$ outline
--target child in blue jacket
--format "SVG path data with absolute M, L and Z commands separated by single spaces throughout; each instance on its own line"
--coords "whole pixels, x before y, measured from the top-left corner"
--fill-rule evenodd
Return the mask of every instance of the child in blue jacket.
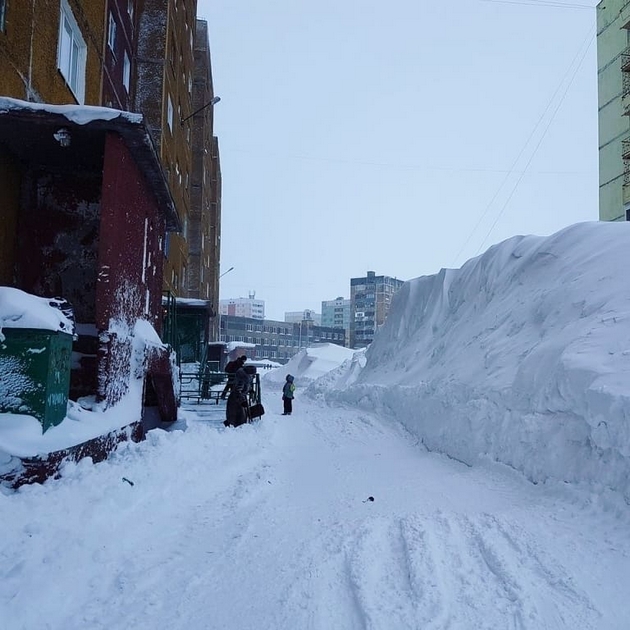
M 283 387 L 283 394 L 282 396 L 284 411 L 282 415 L 291 415 L 292 411 L 292 403 L 294 396 L 295 387 L 294 382 L 294 377 L 289 374 L 286 377 L 286 381 Z

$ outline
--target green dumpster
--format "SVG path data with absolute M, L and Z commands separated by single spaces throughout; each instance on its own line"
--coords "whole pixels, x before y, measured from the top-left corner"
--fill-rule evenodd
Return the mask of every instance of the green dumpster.
M 0 341 L 0 412 L 30 415 L 36 418 L 42 423 L 43 431 L 62 422 L 66 414 L 70 379 L 71 359 L 73 336 L 66 333 L 42 329 L 3 328 L 4 341 Z

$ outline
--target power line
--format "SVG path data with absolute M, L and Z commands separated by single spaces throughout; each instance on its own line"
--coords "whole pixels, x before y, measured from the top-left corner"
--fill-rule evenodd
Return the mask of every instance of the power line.
M 468 237 L 458 252 L 455 258 L 455 264 L 482 222 L 489 212 L 495 201 L 511 176 L 516 173 L 516 166 L 525 152 L 535 134 L 542 125 L 544 119 L 548 112 L 575 64 L 579 61 L 564 94 L 561 98 L 560 103 L 561 104 L 590 46 L 594 34 L 590 29 L 587 37 L 582 43 L 539 118 L 500 185 L 473 228 Z M 526 172 L 556 113 L 560 105 L 557 106 L 544 130 L 543 135 L 538 143 L 515 185 L 500 213 L 476 253 L 478 253 L 485 243 L 505 209 L 508 203 Z M 582 48 L 587 45 L 583 53 Z
M 533 6 L 549 8 L 580 9 L 595 9 L 595 6 L 571 3 L 565 3 L 552 1 L 522 0 L 480 0 L 483 2 L 518 5 Z
M 522 180 L 526 173 L 528 168 L 536 154 L 539 147 L 544 139 L 549 128 L 561 106 L 585 58 L 594 37 L 594 31 L 587 38 L 587 43 L 579 61 L 560 99 L 543 131 L 542 135 L 529 158 L 522 172 L 511 191 L 502 208 L 478 249 L 475 255 L 479 254 L 493 230 L 504 213 L 518 186 Z
M 508 173 L 513 174 L 515 170 L 485 168 L 481 167 L 432 166 L 404 163 L 357 160 L 349 160 L 337 158 L 313 156 L 298 154 L 282 153 L 266 150 L 262 152 L 255 150 L 227 147 L 223 145 L 222 154 L 233 152 L 276 158 L 338 164 L 381 167 L 394 169 L 459 173 L 467 172 L 476 173 Z M 534 174 L 541 175 L 585 175 L 585 171 L 546 170 L 542 171 L 535 171 Z

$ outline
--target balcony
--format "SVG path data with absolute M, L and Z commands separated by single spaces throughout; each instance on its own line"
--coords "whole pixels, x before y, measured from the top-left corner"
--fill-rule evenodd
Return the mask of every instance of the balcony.
M 622 72 L 622 99 L 621 101 L 622 115 L 630 115 L 630 72 Z
M 626 204 L 630 201 L 630 138 L 628 138 L 621 141 L 621 154 L 623 161 L 624 172 L 623 173 L 623 184 L 622 189 L 623 203 Z

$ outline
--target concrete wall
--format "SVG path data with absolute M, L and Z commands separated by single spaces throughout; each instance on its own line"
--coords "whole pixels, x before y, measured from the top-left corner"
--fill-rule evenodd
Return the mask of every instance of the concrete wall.
M 62 297 L 72 304 L 77 322 L 93 322 L 95 291 L 97 279 L 96 261 L 98 242 L 98 218 L 100 203 L 101 184 L 100 173 L 40 170 L 32 166 L 24 173 L 18 229 L 19 253 L 16 268 L 17 285 L 23 290 L 36 295 Z
M 14 264 L 16 248 L 16 240 L 17 220 L 19 208 L 19 196 L 21 177 L 18 165 L 9 153 L 3 150 L 0 145 L 0 200 L 0 224 L 2 228 L 0 232 L 0 285 L 14 286 Z
M 160 243 L 164 228 L 164 222 L 153 194 L 121 138 L 116 134 L 108 132 L 105 144 L 100 226 L 101 234 L 98 257 L 99 293 L 97 297 L 98 307 L 96 321 L 98 328 L 107 329 L 111 317 L 131 323 L 138 318 L 147 318 L 159 333 L 161 326 L 161 270 L 163 258 Z
M 136 319 L 147 319 L 159 334 L 161 330 L 162 263 L 163 259 L 160 243 L 165 227 L 154 196 L 121 138 L 116 134 L 110 133 L 106 136 L 101 207 L 101 235 L 98 254 L 98 282 L 96 294 L 96 325 L 99 331 L 107 331 L 108 339 L 100 348 L 98 384 L 100 396 L 110 405 L 116 403 L 126 394 L 132 364 L 130 332 Z M 117 323 L 112 327 L 111 320 Z
M 184 232 L 168 234 L 167 257 L 164 268 L 164 288 L 180 298 L 186 295 L 184 275 L 188 273 L 188 257 L 187 228 L 189 223 L 190 201 L 190 190 L 192 186 L 192 121 L 180 122 L 194 111 L 192 107 L 192 91 L 194 68 L 194 43 L 197 4 L 195 0 L 139 0 L 137 5 L 138 13 L 138 37 L 136 110 L 142 113 L 158 146 L 160 157 Z M 172 108 L 172 118 L 169 123 L 169 101 Z
M 135 37 L 137 30 L 135 23 L 136 14 L 135 10 L 130 14 L 128 0 L 107 0 L 107 10 L 105 16 L 105 35 L 106 39 L 103 58 L 104 65 L 103 78 L 103 90 L 102 101 L 105 106 L 128 111 L 132 107 L 135 82 L 130 79 L 129 90 L 125 87 L 123 78 L 125 53 L 131 65 L 130 77 L 134 76 L 133 68 L 135 61 Z M 110 14 L 116 25 L 116 35 L 113 50 L 108 43 L 108 33 Z

